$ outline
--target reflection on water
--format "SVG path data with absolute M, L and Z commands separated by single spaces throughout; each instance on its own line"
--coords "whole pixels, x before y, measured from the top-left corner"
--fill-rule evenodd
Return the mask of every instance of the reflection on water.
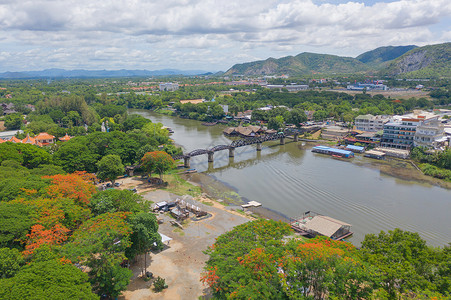
M 353 160 L 342 160 L 310 152 L 310 146 L 288 140 L 286 144 L 281 146 L 277 141 L 263 143 L 262 152 L 256 151 L 255 145 L 235 149 L 235 158 L 229 158 L 227 150 L 214 153 L 214 163 L 208 163 L 206 155 L 191 158 L 191 167 L 210 175 L 234 189 L 243 199 L 259 201 L 266 207 L 293 218 L 300 215 L 305 211 L 312 210 L 352 224 L 354 235 L 351 240 L 355 244 L 359 244 L 366 233 L 375 233 L 396 228 L 417 232 L 432 245 L 440 246 L 451 242 L 451 191 L 434 186 L 421 184 L 386 175 L 383 172 L 393 173 L 394 170 L 402 178 L 408 178 L 415 170 L 405 162 L 400 162 L 394 167 L 384 162 L 375 161 L 358 155 Z M 222 134 L 223 126 L 202 126 L 198 121 L 175 118 L 139 110 L 139 113 L 172 128 L 175 132 L 171 137 L 188 152 L 197 149 L 205 149 L 221 144 L 230 144 L 231 140 Z

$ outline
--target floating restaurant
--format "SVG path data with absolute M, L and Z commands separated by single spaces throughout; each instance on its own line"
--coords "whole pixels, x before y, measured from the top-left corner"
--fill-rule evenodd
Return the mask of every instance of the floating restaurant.
M 351 151 L 334 148 L 325 146 L 314 146 L 311 151 L 313 152 L 331 155 L 340 157 L 349 158 L 354 157 L 354 153 Z
M 304 236 L 310 237 L 321 236 L 326 236 L 332 239 L 337 240 L 342 240 L 347 237 L 351 236 L 354 233 L 350 231 L 351 225 L 347 223 L 334 219 L 330 217 L 321 215 L 311 211 L 309 211 L 304 213 L 302 217 L 290 223 L 292 229 Z

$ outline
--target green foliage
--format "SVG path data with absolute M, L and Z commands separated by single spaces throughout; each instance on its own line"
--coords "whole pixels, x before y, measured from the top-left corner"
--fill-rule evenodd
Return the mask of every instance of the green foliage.
M 430 279 L 434 277 L 434 254 L 431 248 L 427 247 L 425 241 L 421 239 L 417 233 L 405 232 L 399 229 L 395 229 L 394 231 L 382 232 L 378 235 L 370 234 L 366 235 L 362 244 L 361 253 L 364 261 L 368 262 L 375 266 L 380 274 L 378 283 L 381 288 L 385 290 L 391 299 L 396 298 L 397 293 L 404 293 L 408 291 L 421 291 L 429 289 L 436 289 Z
M 154 292 L 158 293 L 159 292 L 168 287 L 166 284 L 165 279 L 158 276 L 153 283 L 153 288 Z
M 98 173 L 97 171 L 97 177 L 103 180 L 110 180 L 113 184 L 117 177 L 124 174 L 124 166 L 122 163 L 121 158 L 117 155 L 105 155 L 97 164 Z
M 99 299 L 96 295 L 92 293 L 91 286 L 88 281 L 88 276 L 74 266 L 69 264 L 62 264 L 55 260 L 32 263 L 20 269 L 14 277 L 0 280 L 0 298 L 3 299 L 52 299 L 56 300 L 63 299 Z
M 4 126 L 9 130 L 11 130 L 20 129 L 23 124 L 23 117 L 21 113 L 15 113 L 7 115 L 4 118 Z
M 146 212 L 142 212 L 130 216 L 127 220 L 131 228 L 132 232 L 130 236 L 131 243 L 131 247 L 126 250 L 125 255 L 130 259 L 134 259 L 136 255 L 140 254 L 144 254 L 152 248 L 158 249 L 162 249 L 163 245 L 161 241 L 161 237 L 158 232 L 158 223 L 156 218 L 154 214 Z
M 296 125 L 296 127 L 300 127 L 301 125 L 299 124 L 307 121 L 307 117 L 304 111 L 300 109 L 294 109 L 289 112 L 289 113 L 286 120 L 287 122 L 288 123 Z
M 93 255 L 105 253 L 122 253 L 130 244 L 129 238 L 130 230 L 128 225 L 124 220 L 126 215 L 122 212 L 118 213 L 106 213 L 85 221 L 77 230 L 75 230 L 68 243 L 64 245 L 63 252 L 70 258 L 76 260 L 81 260 L 84 258 L 89 258 Z
M 277 116 L 275 117 L 271 117 L 268 122 L 268 128 L 271 129 L 278 130 L 284 127 L 284 118 L 281 116 Z
M 150 120 L 139 115 L 133 114 L 132 115 L 128 115 L 127 117 L 122 124 L 123 126 L 124 131 L 127 131 L 135 129 L 142 129 L 144 125 L 145 125 L 152 122 Z
M 51 161 L 51 155 L 46 151 L 44 149 L 34 145 L 29 144 L 15 143 L 8 142 L 0 144 L 0 163 L 6 160 L 14 160 L 18 162 L 22 165 L 28 168 L 34 168 L 42 164 L 49 164 Z
M 91 199 L 89 206 L 92 212 L 95 216 L 100 215 L 105 213 L 122 212 L 131 212 L 135 213 L 143 211 L 148 211 L 149 209 L 148 205 L 144 201 L 143 197 L 133 192 L 128 190 L 124 190 L 108 189 L 109 190 L 102 191 L 94 195 Z
M 106 296 L 114 299 L 118 297 L 122 291 L 126 290 L 131 278 L 133 277 L 133 272 L 129 269 L 120 267 L 117 263 L 117 261 L 106 258 L 103 256 L 99 259 L 94 259 L 89 262 L 89 266 L 91 269 L 89 272 L 90 278 L 90 282 L 92 285 L 93 289 L 98 295 L 102 296 Z
M 15 273 L 26 263 L 21 253 L 16 249 L 0 248 L 0 279 L 9 278 L 15 275 Z
M 18 248 L 22 248 L 22 243 L 25 239 L 26 235 L 31 227 L 34 223 L 33 219 L 35 211 L 34 207 L 19 203 L 0 202 L 0 247 Z

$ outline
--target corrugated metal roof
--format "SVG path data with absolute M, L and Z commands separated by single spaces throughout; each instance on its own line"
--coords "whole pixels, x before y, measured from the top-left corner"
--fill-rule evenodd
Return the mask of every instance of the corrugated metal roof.
M 365 148 L 361 146 L 349 145 L 348 144 L 346 148 L 349 149 L 347 148 L 360 151 L 363 151 Z
M 330 237 L 343 226 L 351 226 L 350 224 L 331 218 L 332 217 L 317 215 L 319 216 L 315 216 L 305 224 L 302 226 L 306 229 L 314 231 L 322 235 Z

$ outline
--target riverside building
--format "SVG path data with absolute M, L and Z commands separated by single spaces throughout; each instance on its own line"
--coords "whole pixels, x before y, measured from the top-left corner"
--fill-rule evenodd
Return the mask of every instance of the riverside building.
M 402 116 L 400 121 L 393 121 L 385 123 L 383 130 L 383 135 L 381 139 L 381 146 L 385 147 L 409 150 L 412 146 L 422 145 L 421 146 L 433 147 L 437 144 L 435 141 L 440 139 L 444 134 L 443 127 L 438 119 L 440 117 L 427 112 L 422 112 L 414 111 L 414 113 Z

